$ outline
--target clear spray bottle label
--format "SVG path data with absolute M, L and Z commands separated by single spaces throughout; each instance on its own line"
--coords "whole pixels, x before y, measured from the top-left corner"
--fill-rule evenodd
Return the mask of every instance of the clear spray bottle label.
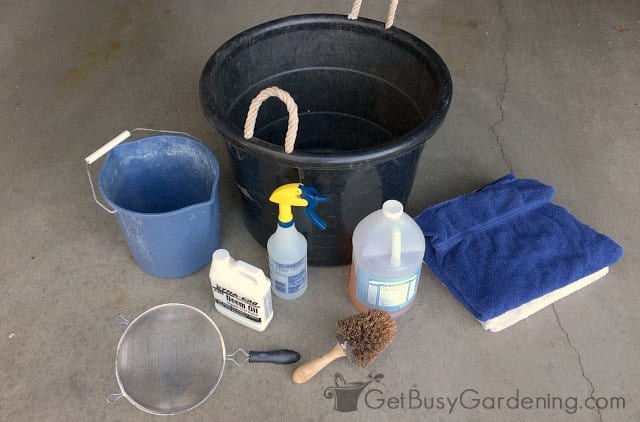
M 290 295 L 295 294 L 301 290 L 306 285 L 307 279 L 307 259 L 305 255 L 302 259 L 295 263 L 289 264 L 281 264 L 269 257 L 270 273 L 272 283 L 278 293 L 285 295 Z

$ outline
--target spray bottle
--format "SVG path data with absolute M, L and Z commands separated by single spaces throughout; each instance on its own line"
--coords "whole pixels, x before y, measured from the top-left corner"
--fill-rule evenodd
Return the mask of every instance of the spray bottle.
M 316 190 L 298 183 L 292 183 L 278 187 L 270 196 L 269 200 L 279 205 L 278 223 L 276 232 L 268 239 L 267 246 L 273 294 L 283 299 L 295 299 L 299 297 L 307 290 L 307 239 L 296 229 L 293 218 L 292 206 L 305 207 L 306 214 L 320 230 L 325 230 L 327 226 L 314 211 L 319 202 L 328 202 L 328 197 L 320 196 Z

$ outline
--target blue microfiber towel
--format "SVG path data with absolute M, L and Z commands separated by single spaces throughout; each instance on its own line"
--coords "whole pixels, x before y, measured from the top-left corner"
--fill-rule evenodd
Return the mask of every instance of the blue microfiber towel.
M 497 318 L 527 304 L 538 301 L 538 308 L 523 315 L 525 317 L 563 296 L 552 296 L 552 292 L 563 292 L 565 296 L 578 288 L 566 289 L 568 285 L 604 269 L 621 258 L 624 250 L 608 237 L 581 223 L 565 209 L 550 202 L 555 192 L 553 188 L 531 179 L 518 179 L 511 173 L 472 193 L 438 204 L 423 211 L 416 219 L 426 238 L 425 263 L 461 303 L 487 328 L 484 322 Z M 540 305 L 542 296 L 546 298 L 545 305 Z

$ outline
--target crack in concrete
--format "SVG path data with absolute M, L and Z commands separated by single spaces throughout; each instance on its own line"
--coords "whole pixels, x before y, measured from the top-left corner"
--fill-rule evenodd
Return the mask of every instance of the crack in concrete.
M 504 17 L 503 18 L 505 23 L 504 47 L 502 52 L 501 59 L 504 71 L 504 77 L 502 85 L 496 99 L 496 103 L 499 113 L 499 119 L 494 122 L 489 128 L 494 137 L 497 144 L 500 150 L 502 158 L 505 163 L 511 172 L 513 172 L 513 167 L 505 152 L 504 147 L 497 132 L 497 128 L 504 122 L 505 116 L 503 104 L 506 94 L 508 84 L 510 79 L 509 74 L 509 68 L 507 60 L 507 56 L 509 49 L 509 42 L 511 30 L 511 24 L 507 17 L 503 12 L 504 4 L 504 0 L 497 0 L 498 10 L 498 14 Z
M 552 308 L 556 318 L 557 323 L 560 329 L 564 334 L 570 347 L 571 347 L 577 356 L 579 366 L 581 370 L 581 374 L 583 379 L 589 384 L 590 388 L 590 393 L 589 397 L 594 400 L 595 388 L 593 383 L 590 378 L 586 376 L 584 367 L 582 361 L 581 354 L 573 344 L 570 337 L 568 333 L 563 326 L 561 322 L 554 303 L 552 304 Z M 596 409 L 599 417 L 600 422 L 604 421 L 603 420 L 601 411 L 596 405 Z

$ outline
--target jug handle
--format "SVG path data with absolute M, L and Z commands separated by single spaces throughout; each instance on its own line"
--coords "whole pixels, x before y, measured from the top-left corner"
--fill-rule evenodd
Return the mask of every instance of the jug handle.
M 271 97 L 276 97 L 282 101 L 285 105 L 289 114 L 287 131 L 285 136 L 284 147 L 286 153 L 289 154 L 293 152 L 294 146 L 297 136 L 299 119 L 298 116 L 298 108 L 295 101 L 288 92 L 275 86 L 263 89 L 251 102 L 247 115 L 244 128 L 244 138 L 247 140 L 251 139 L 254 135 L 255 126 L 258 112 L 262 103 Z
M 390 2 L 386 20 L 385 25 L 385 29 L 389 29 L 393 26 L 396 12 L 399 0 L 391 0 Z M 348 19 L 354 20 L 358 19 L 359 14 L 362 3 L 362 0 L 355 0 L 353 4 L 352 9 L 348 16 Z

